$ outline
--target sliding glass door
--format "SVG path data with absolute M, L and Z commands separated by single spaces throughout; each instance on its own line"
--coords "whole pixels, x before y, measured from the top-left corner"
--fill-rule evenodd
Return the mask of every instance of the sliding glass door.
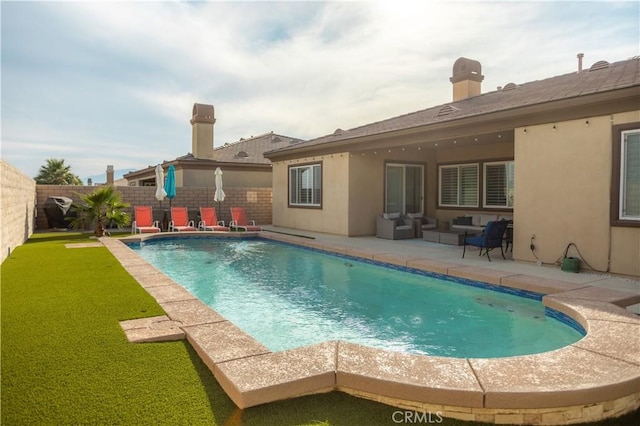
M 386 166 L 385 179 L 385 212 L 390 213 L 399 212 L 403 214 L 410 213 L 423 213 L 423 196 L 424 166 L 420 165 L 388 163 Z

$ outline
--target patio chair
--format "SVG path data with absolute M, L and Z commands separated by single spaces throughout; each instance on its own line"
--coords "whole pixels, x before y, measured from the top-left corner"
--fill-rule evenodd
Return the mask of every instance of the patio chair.
M 200 207 L 200 214 L 201 220 L 199 221 L 198 228 L 199 230 L 208 231 L 206 230 L 227 232 L 231 229 L 225 226 L 224 221 L 218 220 L 216 210 L 214 207 Z
M 132 233 L 156 233 L 161 231 L 159 226 L 159 222 L 153 220 L 153 211 L 151 206 L 134 206 L 134 220 L 132 223 Z
M 414 238 L 415 234 L 413 220 L 409 218 L 401 216 L 400 213 L 385 213 L 382 215 L 377 217 L 376 224 L 376 236 L 379 238 L 389 239 L 393 240 Z
M 197 231 L 193 220 L 189 220 L 187 207 L 171 207 L 171 220 L 169 223 L 169 231 L 175 231 L 179 232 L 184 231 Z
M 484 249 L 488 259 L 490 261 L 489 251 L 495 248 L 500 247 L 503 259 L 504 257 L 505 259 L 503 247 L 503 238 L 508 225 L 510 221 L 505 220 L 491 221 L 487 223 L 482 235 L 467 237 L 465 232 L 463 254 L 462 258 L 464 258 L 467 245 L 478 247 L 480 248 L 479 256 L 481 256 Z
M 262 231 L 261 227 L 256 225 L 254 220 L 249 221 L 247 218 L 245 209 L 241 207 L 231 207 L 231 215 L 232 219 L 230 223 L 230 227 L 236 229 L 236 230 L 241 229 L 248 232 Z
M 407 217 L 413 220 L 414 224 L 415 238 L 422 238 L 423 234 L 423 231 L 428 230 L 437 229 L 438 225 L 438 219 L 425 216 L 421 213 L 407 213 Z

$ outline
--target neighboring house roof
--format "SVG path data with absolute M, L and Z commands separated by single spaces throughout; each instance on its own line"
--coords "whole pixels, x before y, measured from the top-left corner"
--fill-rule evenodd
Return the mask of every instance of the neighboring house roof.
M 509 83 L 502 88 L 491 92 L 384 120 L 347 130 L 338 129 L 332 134 L 309 140 L 293 146 L 285 147 L 267 153 L 267 157 L 293 153 L 297 150 L 333 143 L 382 134 L 419 127 L 430 126 L 471 117 L 512 110 L 525 107 L 623 89 L 640 85 L 640 58 L 635 57 L 631 59 L 610 64 L 605 61 L 596 62 L 591 68 L 580 71 L 522 84 Z
M 240 140 L 232 143 L 227 143 L 214 149 L 214 154 L 216 161 L 232 163 L 250 163 L 271 164 L 270 160 L 262 156 L 265 152 L 285 147 L 299 142 L 302 140 L 270 132 L 262 135 Z
M 196 167 L 212 167 L 216 165 L 225 165 L 227 166 L 235 164 L 239 166 L 267 166 L 272 162 L 263 156 L 264 152 L 275 149 L 282 148 L 301 141 L 302 140 L 270 132 L 257 136 L 253 136 L 247 139 L 242 138 L 238 141 L 230 143 L 226 143 L 222 146 L 214 148 L 214 153 L 215 159 L 203 159 L 195 158 L 191 152 L 187 154 L 176 158 L 175 160 L 163 161 L 163 164 L 168 163 L 179 163 L 183 165 L 191 164 Z M 124 177 L 128 179 L 135 179 L 155 173 L 155 166 L 150 165 L 146 168 L 128 173 Z

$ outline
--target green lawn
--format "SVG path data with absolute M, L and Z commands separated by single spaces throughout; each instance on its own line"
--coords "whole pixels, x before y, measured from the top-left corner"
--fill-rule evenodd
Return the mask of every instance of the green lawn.
M 391 415 L 398 409 L 336 392 L 299 398 L 243 410 L 237 409 L 190 346 L 186 341 L 144 344 L 129 344 L 119 325 L 120 320 L 159 315 L 164 313 L 154 300 L 134 281 L 105 248 L 66 249 L 64 243 L 90 241 L 88 234 L 66 233 L 37 234 L 3 261 L 1 269 L 1 425 L 49 424 L 196 425 L 395 425 Z M 445 421 L 446 426 L 464 422 Z

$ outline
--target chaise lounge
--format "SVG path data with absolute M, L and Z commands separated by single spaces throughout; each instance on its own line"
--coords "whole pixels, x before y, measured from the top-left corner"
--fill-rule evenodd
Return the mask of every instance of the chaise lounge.
M 195 227 L 194 221 L 190 221 L 188 217 L 188 211 L 186 207 L 171 207 L 171 220 L 169 223 L 169 231 L 175 231 L 179 232 L 184 231 L 198 231 Z
M 262 231 L 261 227 L 256 225 L 255 220 L 248 220 L 247 218 L 245 209 L 241 207 L 231 207 L 231 212 L 232 220 L 230 224 L 231 228 L 244 230 L 246 232 L 251 232 Z
M 159 226 L 159 222 L 153 220 L 153 211 L 151 206 L 134 206 L 134 220 L 132 224 L 132 233 L 156 233 L 161 231 Z
M 200 213 L 201 219 L 198 225 L 198 229 L 205 231 L 227 232 L 231 229 L 225 226 L 224 221 L 218 220 L 217 215 L 216 209 L 213 207 L 200 207 Z

